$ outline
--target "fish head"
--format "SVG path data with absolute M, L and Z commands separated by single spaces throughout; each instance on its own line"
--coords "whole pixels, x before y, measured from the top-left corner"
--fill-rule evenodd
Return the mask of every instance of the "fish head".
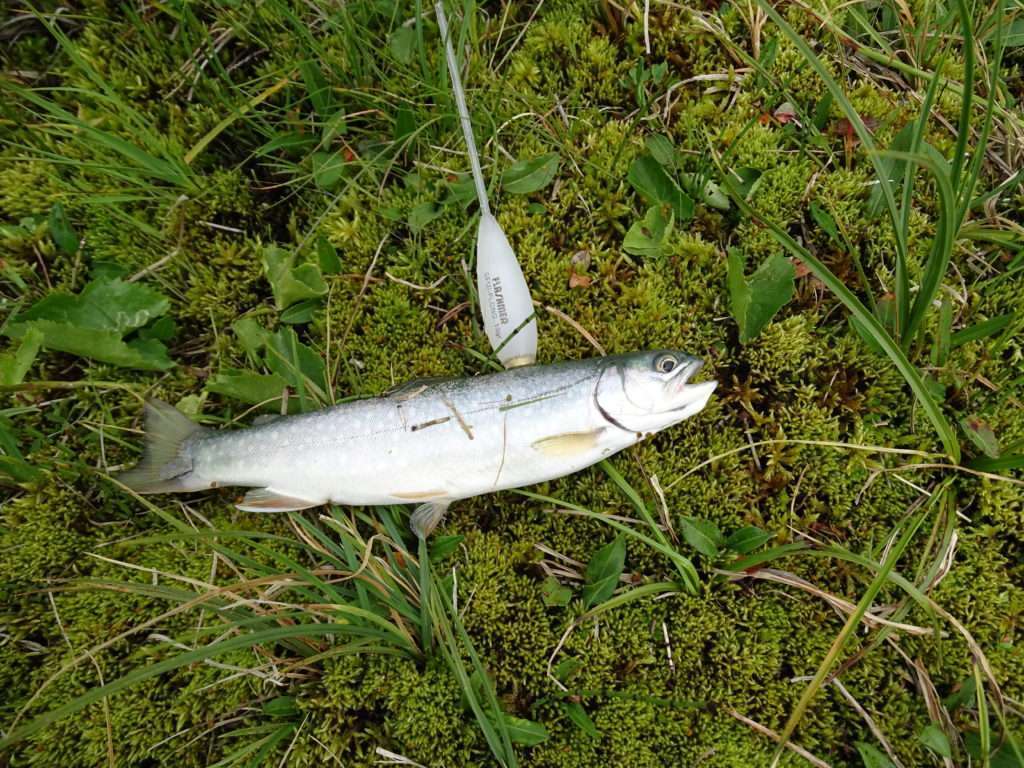
M 595 394 L 595 402 L 606 418 L 610 417 L 622 427 L 640 433 L 656 432 L 693 416 L 705 407 L 717 385 L 715 380 L 692 381 L 704 365 L 702 360 L 677 350 L 654 350 L 607 358 L 608 365 L 601 374 Z

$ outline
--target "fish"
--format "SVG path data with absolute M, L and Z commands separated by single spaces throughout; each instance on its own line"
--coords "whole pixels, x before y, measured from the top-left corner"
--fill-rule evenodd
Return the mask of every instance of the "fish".
M 530 366 L 464 378 L 414 380 L 380 395 L 302 414 L 274 417 L 248 428 L 213 430 L 200 426 L 171 405 L 152 399 L 145 404 L 145 450 L 139 466 L 115 476 L 120 483 L 139 494 L 191 492 L 229 486 L 252 487 L 235 506 L 247 512 L 297 511 L 326 504 L 365 505 L 417 504 L 409 522 L 417 537 L 429 537 L 454 501 L 560 478 L 586 468 L 702 411 L 716 388 L 715 380 L 693 381 L 704 364 L 700 359 L 676 350 L 655 350 Z

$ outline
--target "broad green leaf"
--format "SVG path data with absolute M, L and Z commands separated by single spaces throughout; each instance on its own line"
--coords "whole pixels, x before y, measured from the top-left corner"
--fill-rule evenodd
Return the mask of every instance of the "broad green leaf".
M 43 344 L 44 334 L 38 329 L 30 326 L 21 339 L 21 342 L 17 349 L 0 355 L 0 385 L 16 385 L 22 383 Z
M 685 516 L 682 520 L 682 532 L 685 540 L 696 550 L 707 557 L 713 559 L 718 556 L 720 546 L 724 543 L 723 538 L 717 526 L 713 522 Z
M 738 192 L 744 200 L 749 200 L 760 186 L 763 171 L 755 168 L 744 167 L 730 171 L 732 182 Z
M 282 310 L 304 299 L 320 297 L 327 293 L 327 287 L 317 265 L 310 263 L 294 266 L 295 255 L 276 246 L 272 245 L 264 248 L 262 254 L 263 267 L 273 292 L 277 309 Z
M 662 254 L 662 247 L 666 238 L 670 236 L 673 228 L 673 215 L 670 210 L 666 215 L 661 206 L 654 206 L 649 208 L 643 220 L 635 222 L 627 233 L 623 241 L 623 249 L 629 253 L 651 258 L 660 258 Z
M 312 154 L 311 163 L 312 177 L 317 186 L 328 191 L 336 187 L 345 172 L 346 165 L 340 151 L 333 152 L 317 151 Z
M 585 583 L 582 594 L 583 603 L 587 609 L 604 602 L 614 593 L 623 572 L 626 553 L 626 541 L 620 534 L 611 542 L 600 549 L 593 555 L 585 570 Z
M 730 249 L 728 255 L 728 284 L 730 296 L 730 310 L 740 329 L 740 343 L 746 343 L 755 337 L 781 307 L 789 301 L 794 291 L 795 268 L 781 253 L 769 256 L 749 278 L 744 275 L 745 261 L 743 253 L 737 249 Z
M 284 326 L 268 338 L 266 357 L 266 364 L 269 370 L 286 380 L 298 397 L 302 411 L 311 410 L 326 399 L 326 372 L 323 358 L 316 352 L 299 341 L 295 331 L 290 327 Z
M 991 427 L 977 416 L 970 415 L 960 419 L 960 425 L 964 432 L 975 446 L 991 459 L 999 458 L 1001 451 L 999 442 Z
M 294 325 L 307 323 L 311 320 L 315 313 L 322 305 L 320 299 L 309 299 L 293 305 L 280 314 L 280 322 Z
M 571 701 L 563 703 L 563 707 L 570 720 L 575 724 L 589 737 L 593 739 L 599 739 L 600 733 L 586 711 L 580 703 Z
M 817 202 L 811 201 L 809 208 L 812 218 L 819 228 L 823 230 L 836 245 L 845 248 L 845 242 L 841 237 L 834 219 L 829 213 L 818 205 Z
M 887 756 L 872 745 L 862 742 L 855 742 L 855 745 L 862 760 L 864 768 L 897 768 Z
M 562 584 L 553 576 L 549 575 L 542 584 L 541 589 L 542 600 L 547 607 L 559 607 L 567 605 L 572 600 L 572 590 L 568 587 Z
M 550 153 L 535 158 L 520 160 L 515 163 L 502 174 L 502 186 L 505 191 L 514 194 L 529 194 L 544 188 L 552 182 L 558 170 L 560 159 L 558 153 Z
M 553 670 L 554 677 L 561 682 L 566 682 L 578 671 L 585 665 L 577 658 L 567 657 L 557 664 Z
M 274 410 L 278 410 L 276 401 L 281 397 L 287 385 L 285 379 L 276 374 L 267 375 L 234 369 L 226 369 L 210 377 L 205 386 L 207 391 L 235 399 L 250 405 L 266 403 Z
M 140 283 L 127 283 L 117 279 L 99 279 L 91 281 L 78 295 L 53 292 L 13 320 L 14 325 L 37 320 L 47 320 L 74 326 L 84 329 L 107 330 L 123 335 L 129 331 L 142 327 L 155 318 L 165 314 L 169 306 L 169 300 L 158 292 Z
M 79 239 L 67 218 L 62 203 L 56 202 L 51 209 L 48 222 L 50 235 L 57 246 L 67 254 L 74 255 L 79 249 Z
M 258 360 L 261 352 L 267 344 L 271 334 L 265 329 L 253 317 L 244 317 L 233 323 L 232 329 L 247 354 L 254 363 Z
M 263 703 L 262 708 L 263 713 L 273 717 L 293 717 L 302 713 L 296 704 L 296 699 L 292 696 L 278 696 Z
M 951 746 L 948 738 L 941 728 L 935 724 L 931 723 L 923 729 L 919 736 L 920 741 L 931 750 L 942 757 L 951 758 L 952 754 Z
M 410 27 L 401 26 L 392 33 L 389 40 L 389 47 L 392 54 L 399 63 L 406 65 L 411 62 L 415 50 L 416 38 L 415 31 Z
M 177 326 L 173 319 L 167 316 L 163 316 L 146 326 L 138 330 L 137 337 L 144 340 L 150 339 L 165 342 L 170 340 L 175 334 L 177 330 Z
M 444 559 L 447 555 L 457 550 L 459 546 L 466 537 L 462 535 L 435 535 L 430 539 L 429 546 L 429 556 L 432 562 L 439 562 Z
M 541 743 L 547 739 L 549 734 L 543 725 L 534 721 L 501 713 L 502 717 L 508 730 L 509 737 L 513 743 L 525 746 L 534 746 Z
M 694 205 L 692 200 L 676 183 L 651 155 L 643 155 L 634 160 L 629 169 L 627 180 L 639 194 L 651 204 L 665 204 L 671 207 L 677 225 L 687 221 L 692 217 Z
M 728 210 L 731 206 L 728 197 L 720 188 L 716 182 L 700 174 L 682 173 L 681 178 L 684 188 L 687 193 L 707 206 L 721 210 Z
M 38 320 L 8 327 L 7 334 L 20 339 L 33 328 L 42 334 L 42 346 L 47 349 L 64 352 L 123 367 L 160 371 L 172 368 L 175 364 L 168 356 L 166 347 L 157 340 L 150 339 L 146 340 L 138 339 L 125 342 L 120 332 L 85 328 L 48 320 Z
M 443 214 L 443 208 L 433 202 L 428 202 L 415 206 L 410 212 L 408 218 L 408 225 L 413 234 L 419 234 L 431 222 Z
M 757 549 L 765 544 L 773 537 L 772 534 L 766 532 L 755 526 L 747 526 L 734 532 L 726 539 L 725 544 L 726 548 L 741 554 L 747 554 Z
M 330 242 L 326 236 L 321 235 L 318 239 L 316 248 L 318 263 L 323 274 L 336 274 L 341 272 L 342 265 L 336 249 Z
M 669 138 L 662 134 L 649 135 L 645 139 L 645 146 L 649 154 L 662 166 L 668 169 L 675 169 L 677 162 L 677 152 Z

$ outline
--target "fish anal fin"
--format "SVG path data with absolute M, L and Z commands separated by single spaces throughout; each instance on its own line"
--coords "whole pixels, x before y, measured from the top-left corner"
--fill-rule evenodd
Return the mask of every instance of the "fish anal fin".
M 564 433 L 541 439 L 532 443 L 533 449 L 548 456 L 557 457 L 572 457 L 588 452 L 596 447 L 601 436 L 605 432 L 604 427 L 590 431 Z
M 415 534 L 420 538 L 426 539 L 442 520 L 451 502 L 447 500 L 439 500 L 425 503 L 417 506 L 410 519 L 410 525 Z
M 318 506 L 325 502 L 307 500 L 288 495 L 269 488 L 259 488 L 247 492 L 244 498 L 236 506 L 239 510 L 253 512 L 276 512 L 297 511 Z

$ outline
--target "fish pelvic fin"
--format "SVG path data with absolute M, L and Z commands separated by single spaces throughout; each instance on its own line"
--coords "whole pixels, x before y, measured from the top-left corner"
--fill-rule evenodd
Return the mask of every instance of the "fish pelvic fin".
M 193 422 L 184 414 L 171 405 L 156 399 L 148 399 L 145 404 L 144 417 L 145 446 L 143 459 L 135 468 L 115 475 L 115 479 L 137 493 L 145 494 L 207 489 L 211 484 L 190 478 L 193 466 L 187 443 L 190 439 L 205 433 L 206 429 Z
M 241 502 L 235 505 L 240 511 L 257 512 L 275 512 L 298 511 L 318 506 L 325 502 L 307 500 L 276 491 L 270 488 L 260 488 L 247 492 Z
M 410 526 L 418 538 L 426 539 L 442 520 L 452 501 L 445 499 L 423 503 L 416 507 L 410 519 Z

